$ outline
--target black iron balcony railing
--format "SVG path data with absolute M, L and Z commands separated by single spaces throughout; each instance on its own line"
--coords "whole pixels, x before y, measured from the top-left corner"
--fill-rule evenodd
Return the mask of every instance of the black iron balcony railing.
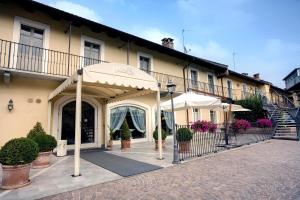
M 23 44 L 0 39 L 0 68 L 6 70 L 10 70 L 33 73 L 66 77 L 71 76 L 76 70 L 92 64 L 98 64 L 96 63 L 107 62 L 97 59 L 89 58 L 67 53 Z M 216 85 L 211 85 L 207 83 L 190 80 L 186 80 L 182 77 L 151 71 L 145 71 L 154 77 L 157 81 L 161 83 L 161 89 L 166 92 L 166 83 L 170 80 L 177 85 L 176 90 L 178 92 L 184 92 L 188 89 L 206 94 L 222 97 L 230 97 L 236 100 L 250 95 L 240 90 L 236 90 L 230 89 Z
M 104 61 L 99 60 L 71 54 L 65 52 L 61 52 L 42 48 L 9 41 L 0 39 L 0 67 L 3 68 L 14 70 L 24 71 L 28 72 L 45 74 L 63 76 L 69 76 L 73 74 L 76 70 L 88 65 L 104 62 Z

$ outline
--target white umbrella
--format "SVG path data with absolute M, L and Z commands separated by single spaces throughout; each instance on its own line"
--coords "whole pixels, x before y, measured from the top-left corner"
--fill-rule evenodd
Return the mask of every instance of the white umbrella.
M 252 111 L 249 109 L 245 108 L 240 105 L 236 104 L 231 104 L 232 108 L 231 106 L 231 111 L 233 112 Z M 222 105 L 226 107 L 227 111 L 229 107 L 229 104 L 227 103 L 222 103 Z
M 190 92 L 188 92 L 176 97 L 173 99 L 174 105 L 174 109 L 175 111 L 180 110 L 191 108 L 210 109 L 219 108 L 222 106 L 221 101 L 220 99 L 214 97 L 197 94 Z M 161 109 L 165 111 L 171 111 L 171 100 L 168 100 L 168 101 L 161 103 Z

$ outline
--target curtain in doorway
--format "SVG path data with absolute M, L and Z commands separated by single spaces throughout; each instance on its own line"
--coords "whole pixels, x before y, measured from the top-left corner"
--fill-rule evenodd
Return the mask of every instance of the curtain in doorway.
M 118 107 L 111 110 L 110 119 L 111 117 L 110 122 L 110 128 L 113 129 L 113 132 L 116 132 L 114 131 L 119 130 L 123 123 L 125 119 L 128 109 L 128 107 L 126 106 L 121 106 L 123 107 Z
M 173 128 L 172 113 L 170 112 L 163 111 L 164 116 L 166 123 L 167 127 L 172 130 Z
M 133 123 L 136 129 L 140 132 L 144 133 L 145 131 L 145 111 L 141 109 L 134 107 L 130 107 L 127 109 L 129 109 Z

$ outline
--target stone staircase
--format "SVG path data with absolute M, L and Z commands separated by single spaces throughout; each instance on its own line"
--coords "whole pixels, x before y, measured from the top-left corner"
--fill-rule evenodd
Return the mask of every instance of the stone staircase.
M 288 110 L 288 108 L 279 107 L 275 105 L 271 104 L 270 106 L 270 104 L 264 107 L 266 108 L 264 109 L 268 110 L 269 114 L 270 114 L 273 121 L 276 122 L 277 125 L 276 125 L 273 138 L 276 139 L 295 140 L 299 140 L 297 133 L 297 124 L 296 122 L 291 115 Z

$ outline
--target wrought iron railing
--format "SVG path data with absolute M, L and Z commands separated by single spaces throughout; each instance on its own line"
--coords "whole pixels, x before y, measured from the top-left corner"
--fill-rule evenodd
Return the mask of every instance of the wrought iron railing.
M 0 39 L 0 67 L 9 70 L 25 71 L 26 72 L 45 74 L 63 76 L 69 76 L 73 74 L 76 70 L 88 65 L 104 62 L 104 61 L 71 54 L 33 46 L 23 44 Z
M 192 131 L 193 135 L 191 140 L 187 140 L 186 134 L 181 136 L 177 135 L 179 156 L 180 160 L 185 160 L 189 158 L 202 156 L 231 148 L 239 147 L 240 146 L 266 140 L 271 139 L 273 135 L 273 131 L 274 127 L 270 128 L 259 128 L 253 124 L 251 128 L 246 131 L 242 131 L 235 134 L 230 128 L 229 130 L 229 145 L 225 145 L 225 128 L 222 128 L 222 126 L 218 125 L 218 129 L 213 133 L 207 132 Z M 176 131 L 181 128 L 186 128 L 191 129 L 191 126 L 183 125 L 176 125 Z

